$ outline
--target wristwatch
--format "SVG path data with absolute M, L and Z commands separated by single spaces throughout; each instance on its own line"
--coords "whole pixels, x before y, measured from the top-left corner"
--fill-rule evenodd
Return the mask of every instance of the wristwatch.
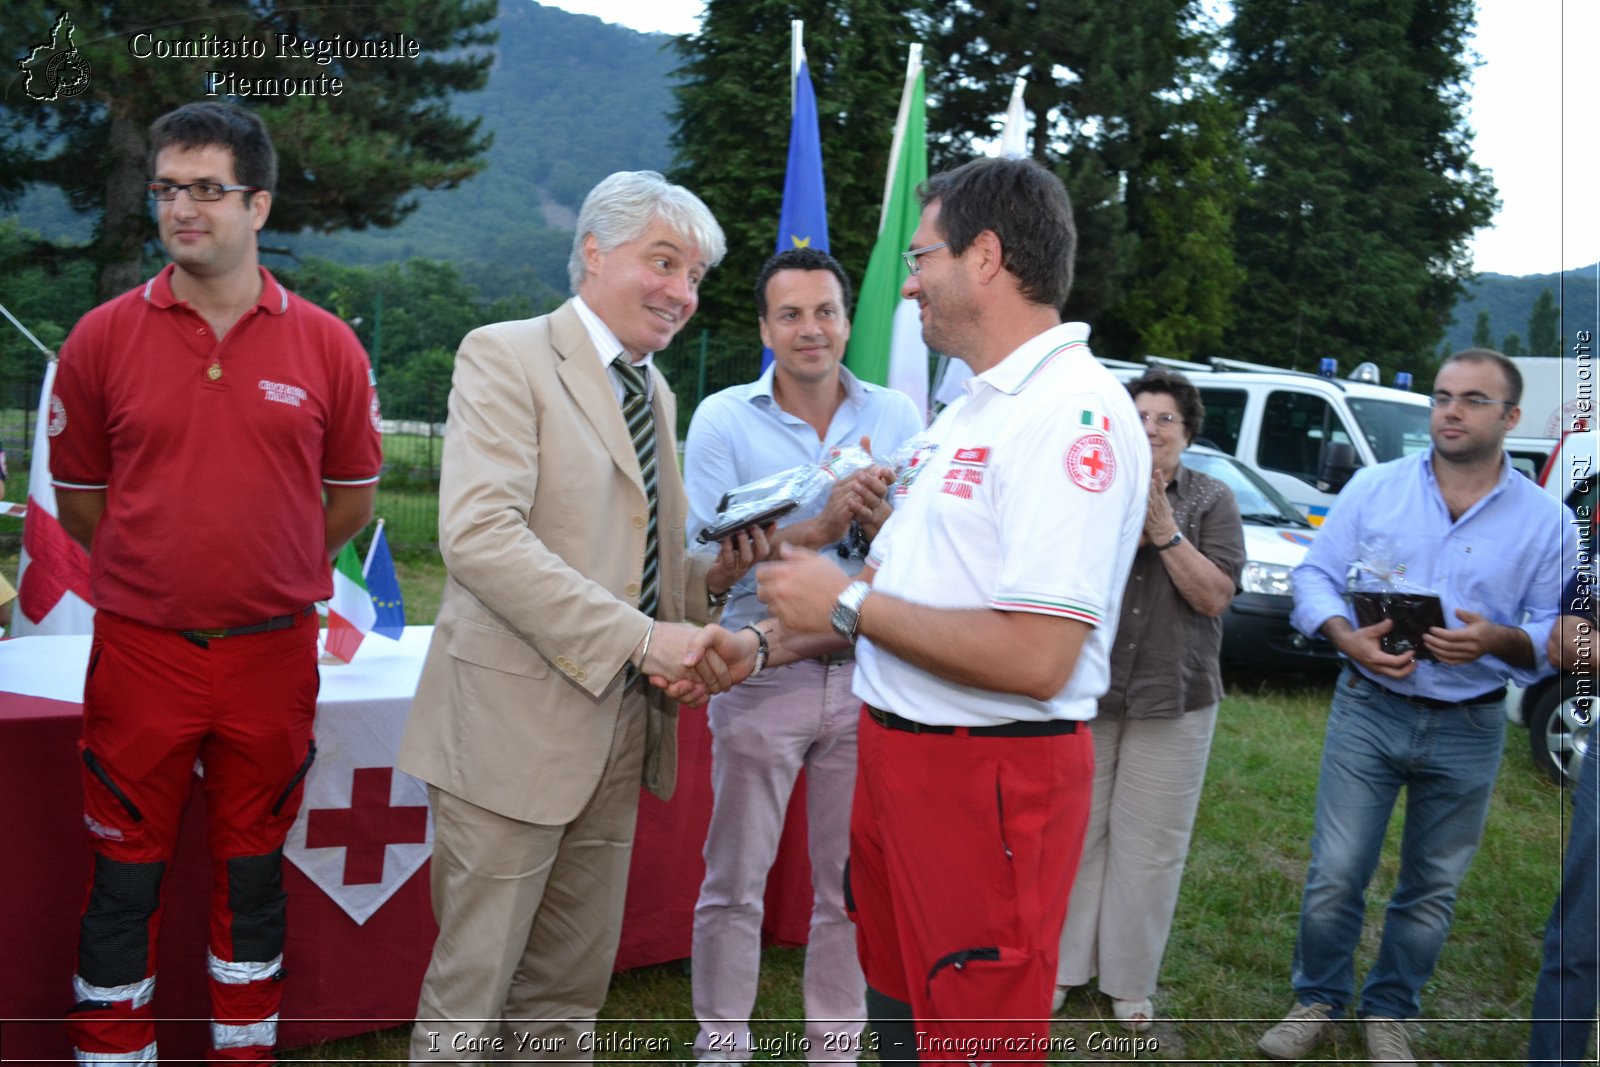
M 711 592 L 708 586 L 706 593 L 707 604 L 708 608 L 719 608 L 725 606 L 731 597 L 732 587 L 719 594 Z
M 859 624 L 859 611 L 870 590 L 869 584 L 863 581 L 854 581 L 840 594 L 833 607 L 830 618 L 831 627 L 836 634 L 847 641 L 854 642 Z
M 1163 544 L 1156 546 L 1156 552 L 1164 552 L 1175 547 L 1184 541 L 1184 535 L 1180 531 L 1175 533 L 1171 539 Z

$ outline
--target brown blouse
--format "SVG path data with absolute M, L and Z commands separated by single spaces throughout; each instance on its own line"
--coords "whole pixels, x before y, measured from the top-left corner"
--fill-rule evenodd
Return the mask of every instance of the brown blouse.
M 1168 575 L 1160 553 L 1148 544 L 1137 551 L 1124 594 L 1116 637 L 1111 654 L 1109 691 L 1099 700 L 1099 715 L 1135 718 L 1168 718 L 1211 706 L 1221 699 L 1220 665 L 1221 619 L 1201 615 L 1188 604 Z M 1231 578 L 1236 589 L 1246 559 L 1241 518 L 1231 491 L 1220 481 L 1181 465 L 1166 490 L 1179 531 L 1203 554 Z

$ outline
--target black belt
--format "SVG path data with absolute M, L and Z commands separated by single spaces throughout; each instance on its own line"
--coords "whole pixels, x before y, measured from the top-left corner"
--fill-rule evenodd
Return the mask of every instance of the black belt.
M 1352 672 L 1357 679 L 1373 686 L 1388 696 L 1431 710 L 1444 710 L 1474 704 L 1503 701 L 1507 695 L 1506 687 L 1502 686 L 1492 691 L 1460 700 L 1446 700 L 1416 695 L 1403 694 L 1375 682 L 1358 673 Z
M 283 630 L 293 628 L 298 619 L 314 611 L 314 606 L 309 606 L 291 614 L 274 617 L 261 622 L 233 628 L 191 629 L 179 630 L 180 635 L 191 642 L 206 648 L 208 640 Z
M 1076 720 L 1020 721 L 990 726 L 972 727 L 922 724 L 868 704 L 862 705 L 873 720 L 885 728 L 919 734 L 1002 737 L 1020 738 L 1053 736 L 1076 733 L 1079 724 Z
M 822 654 L 814 658 L 821 664 L 825 666 L 831 666 L 854 662 L 856 658 L 856 649 L 852 647 Z

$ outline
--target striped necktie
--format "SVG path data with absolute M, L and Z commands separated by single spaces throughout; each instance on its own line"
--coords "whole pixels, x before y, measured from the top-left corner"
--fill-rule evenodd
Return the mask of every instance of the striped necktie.
M 644 570 L 638 605 L 641 612 L 653 618 L 657 610 L 659 578 L 657 509 L 658 505 L 656 445 L 653 415 L 647 396 L 645 372 L 631 364 L 624 355 L 612 361 L 623 385 L 622 412 L 639 464 L 647 497 L 649 513 L 646 531 Z

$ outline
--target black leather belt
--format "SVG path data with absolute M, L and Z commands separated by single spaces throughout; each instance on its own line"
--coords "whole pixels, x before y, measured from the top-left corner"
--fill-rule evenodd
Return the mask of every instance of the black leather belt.
M 1373 686 L 1388 696 L 1431 710 L 1445 710 L 1467 705 L 1503 701 L 1507 695 L 1506 687 L 1502 686 L 1492 691 L 1460 700 L 1445 700 L 1417 695 L 1403 694 L 1375 682 L 1358 673 L 1352 672 L 1357 680 Z
M 261 622 L 233 628 L 191 629 L 179 630 L 180 635 L 191 642 L 206 648 L 208 640 L 283 630 L 293 628 L 298 619 L 315 611 L 314 606 L 309 606 L 291 614 L 274 617 Z
M 1079 723 L 1074 720 L 1022 721 L 979 727 L 922 724 L 865 703 L 864 708 L 875 722 L 888 729 L 921 734 L 1002 737 L 1020 738 L 1054 736 L 1076 733 Z
M 854 662 L 856 658 L 856 651 L 854 647 L 821 654 L 815 658 L 821 664 L 825 666 L 831 666 Z

